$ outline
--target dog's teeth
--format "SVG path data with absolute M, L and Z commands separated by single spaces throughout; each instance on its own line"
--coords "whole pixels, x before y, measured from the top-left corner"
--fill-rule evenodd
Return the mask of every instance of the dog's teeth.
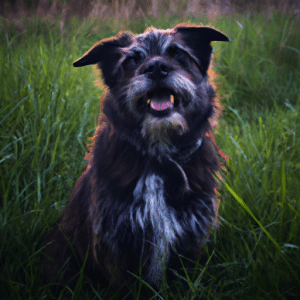
M 172 95 L 170 95 L 170 100 L 173 105 L 174 103 L 174 96 Z
M 147 102 L 147 104 L 150 104 L 151 100 L 152 99 L 148 99 Z

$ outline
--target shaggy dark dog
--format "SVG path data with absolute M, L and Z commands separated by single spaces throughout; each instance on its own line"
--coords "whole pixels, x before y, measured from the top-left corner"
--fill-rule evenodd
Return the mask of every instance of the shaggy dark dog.
M 112 38 L 99 41 L 82 57 L 72 64 L 77 67 L 93 64 L 98 64 L 108 89 L 101 102 L 103 113 L 100 117 L 98 126 L 93 138 L 93 144 L 87 168 L 78 180 L 62 212 L 58 225 L 45 235 L 45 253 L 54 260 L 45 259 L 44 279 L 49 283 L 56 278 L 62 282 L 74 286 L 77 280 L 76 276 L 85 262 L 84 272 L 91 280 L 98 281 L 104 278 L 118 287 L 132 277 L 131 273 L 139 275 L 152 286 L 160 286 L 164 268 L 174 264 L 179 254 L 191 260 L 198 260 L 202 244 L 207 240 L 210 229 L 217 217 L 218 203 L 215 197 L 217 183 L 214 175 L 218 169 L 218 160 L 209 138 L 210 126 L 209 119 L 214 113 L 214 91 L 208 80 L 207 72 L 212 54 L 211 41 L 230 41 L 227 37 L 215 29 L 184 24 L 179 24 L 172 30 L 147 29 L 144 34 L 134 35 L 129 32 L 123 32 Z

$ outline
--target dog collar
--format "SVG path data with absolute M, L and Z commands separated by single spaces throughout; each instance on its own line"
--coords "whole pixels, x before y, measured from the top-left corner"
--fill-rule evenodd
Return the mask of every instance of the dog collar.
M 173 158 L 180 164 L 184 164 L 188 162 L 191 158 L 191 157 L 200 147 L 202 143 L 202 138 L 199 138 L 196 142 L 192 147 L 185 148 L 180 151 L 180 153 L 176 153 L 178 154 Z

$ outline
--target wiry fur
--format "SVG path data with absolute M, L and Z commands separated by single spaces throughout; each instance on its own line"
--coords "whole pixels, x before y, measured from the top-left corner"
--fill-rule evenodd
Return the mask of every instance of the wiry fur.
M 228 38 L 216 30 L 184 24 L 180 24 L 172 30 L 161 30 L 150 28 L 145 33 L 135 36 L 130 33 L 122 33 L 115 37 L 99 42 L 81 58 L 75 62 L 73 66 L 81 66 L 98 63 L 103 75 L 104 80 L 109 89 L 101 102 L 103 113 L 100 118 L 98 127 L 93 138 L 93 144 L 88 166 L 77 182 L 63 210 L 57 227 L 53 228 L 45 237 L 46 244 L 45 253 L 54 258 L 54 262 L 45 260 L 46 269 L 44 275 L 46 281 L 52 281 L 62 267 L 59 279 L 66 284 L 76 275 L 88 254 L 85 270 L 88 277 L 96 281 L 105 278 L 111 282 L 118 285 L 130 278 L 128 271 L 135 274 L 142 273 L 142 278 L 152 285 L 160 286 L 164 266 L 168 267 L 177 259 L 177 253 L 195 261 L 200 253 L 201 245 L 205 242 L 217 216 L 218 203 L 215 198 L 215 189 L 217 185 L 214 175 L 218 167 L 218 160 L 205 134 L 210 130 L 209 119 L 213 112 L 214 91 L 208 81 L 207 71 L 212 49 L 209 43 L 214 40 L 228 41 Z M 174 103 L 166 110 L 151 109 L 147 100 L 166 103 L 169 96 L 174 94 Z M 67 237 L 75 250 L 76 259 L 65 238 Z M 69 263 L 63 265 L 69 257 Z

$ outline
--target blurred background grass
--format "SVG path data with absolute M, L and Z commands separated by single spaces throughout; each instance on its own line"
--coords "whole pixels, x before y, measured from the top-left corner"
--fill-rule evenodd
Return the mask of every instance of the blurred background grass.
M 51 299 L 40 278 L 40 261 L 43 233 L 54 224 L 76 180 L 84 169 L 87 138 L 93 136 L 99 111 L 99 98 L 104 90 L 93 83 L 98 76 L 92 67 L 72 69 L 72 62 L 92 46 L 97 40 L 114 35 L 121 30 L 131 30 L 135 33 L 141 33 L 150 25 L 161 28 L 170 28 L 182 21 L 190 21 L 197 24 L 212 25 L 230 37 L 231 43 L 214 43 L 215 61 L 213 68 L 217 71 L 218 90 L 224 109 L 216 135 L 217 144 L 231 157 L 220 186 L 220 227 L 213 232 L 205 251 L 212 258 L 198 278 L 192 281 L 192 288 L 188 293 L 166 286 L 161 295 L 164 299 L 247 299 L 297 299 L 300 295 L 300 219 L 299 193 L 300 189 L 300 144 L 299 140 L 300 68 L 299 1 L 237 1 L 186 1 L 180 0 L 150 1 L 93 1 L 7 0 L 0 3 L 0 66 L 0 267 L 0 299 Z M 73 295 L 83 299 L 110 299 L 104 292 L 80 290 Z

